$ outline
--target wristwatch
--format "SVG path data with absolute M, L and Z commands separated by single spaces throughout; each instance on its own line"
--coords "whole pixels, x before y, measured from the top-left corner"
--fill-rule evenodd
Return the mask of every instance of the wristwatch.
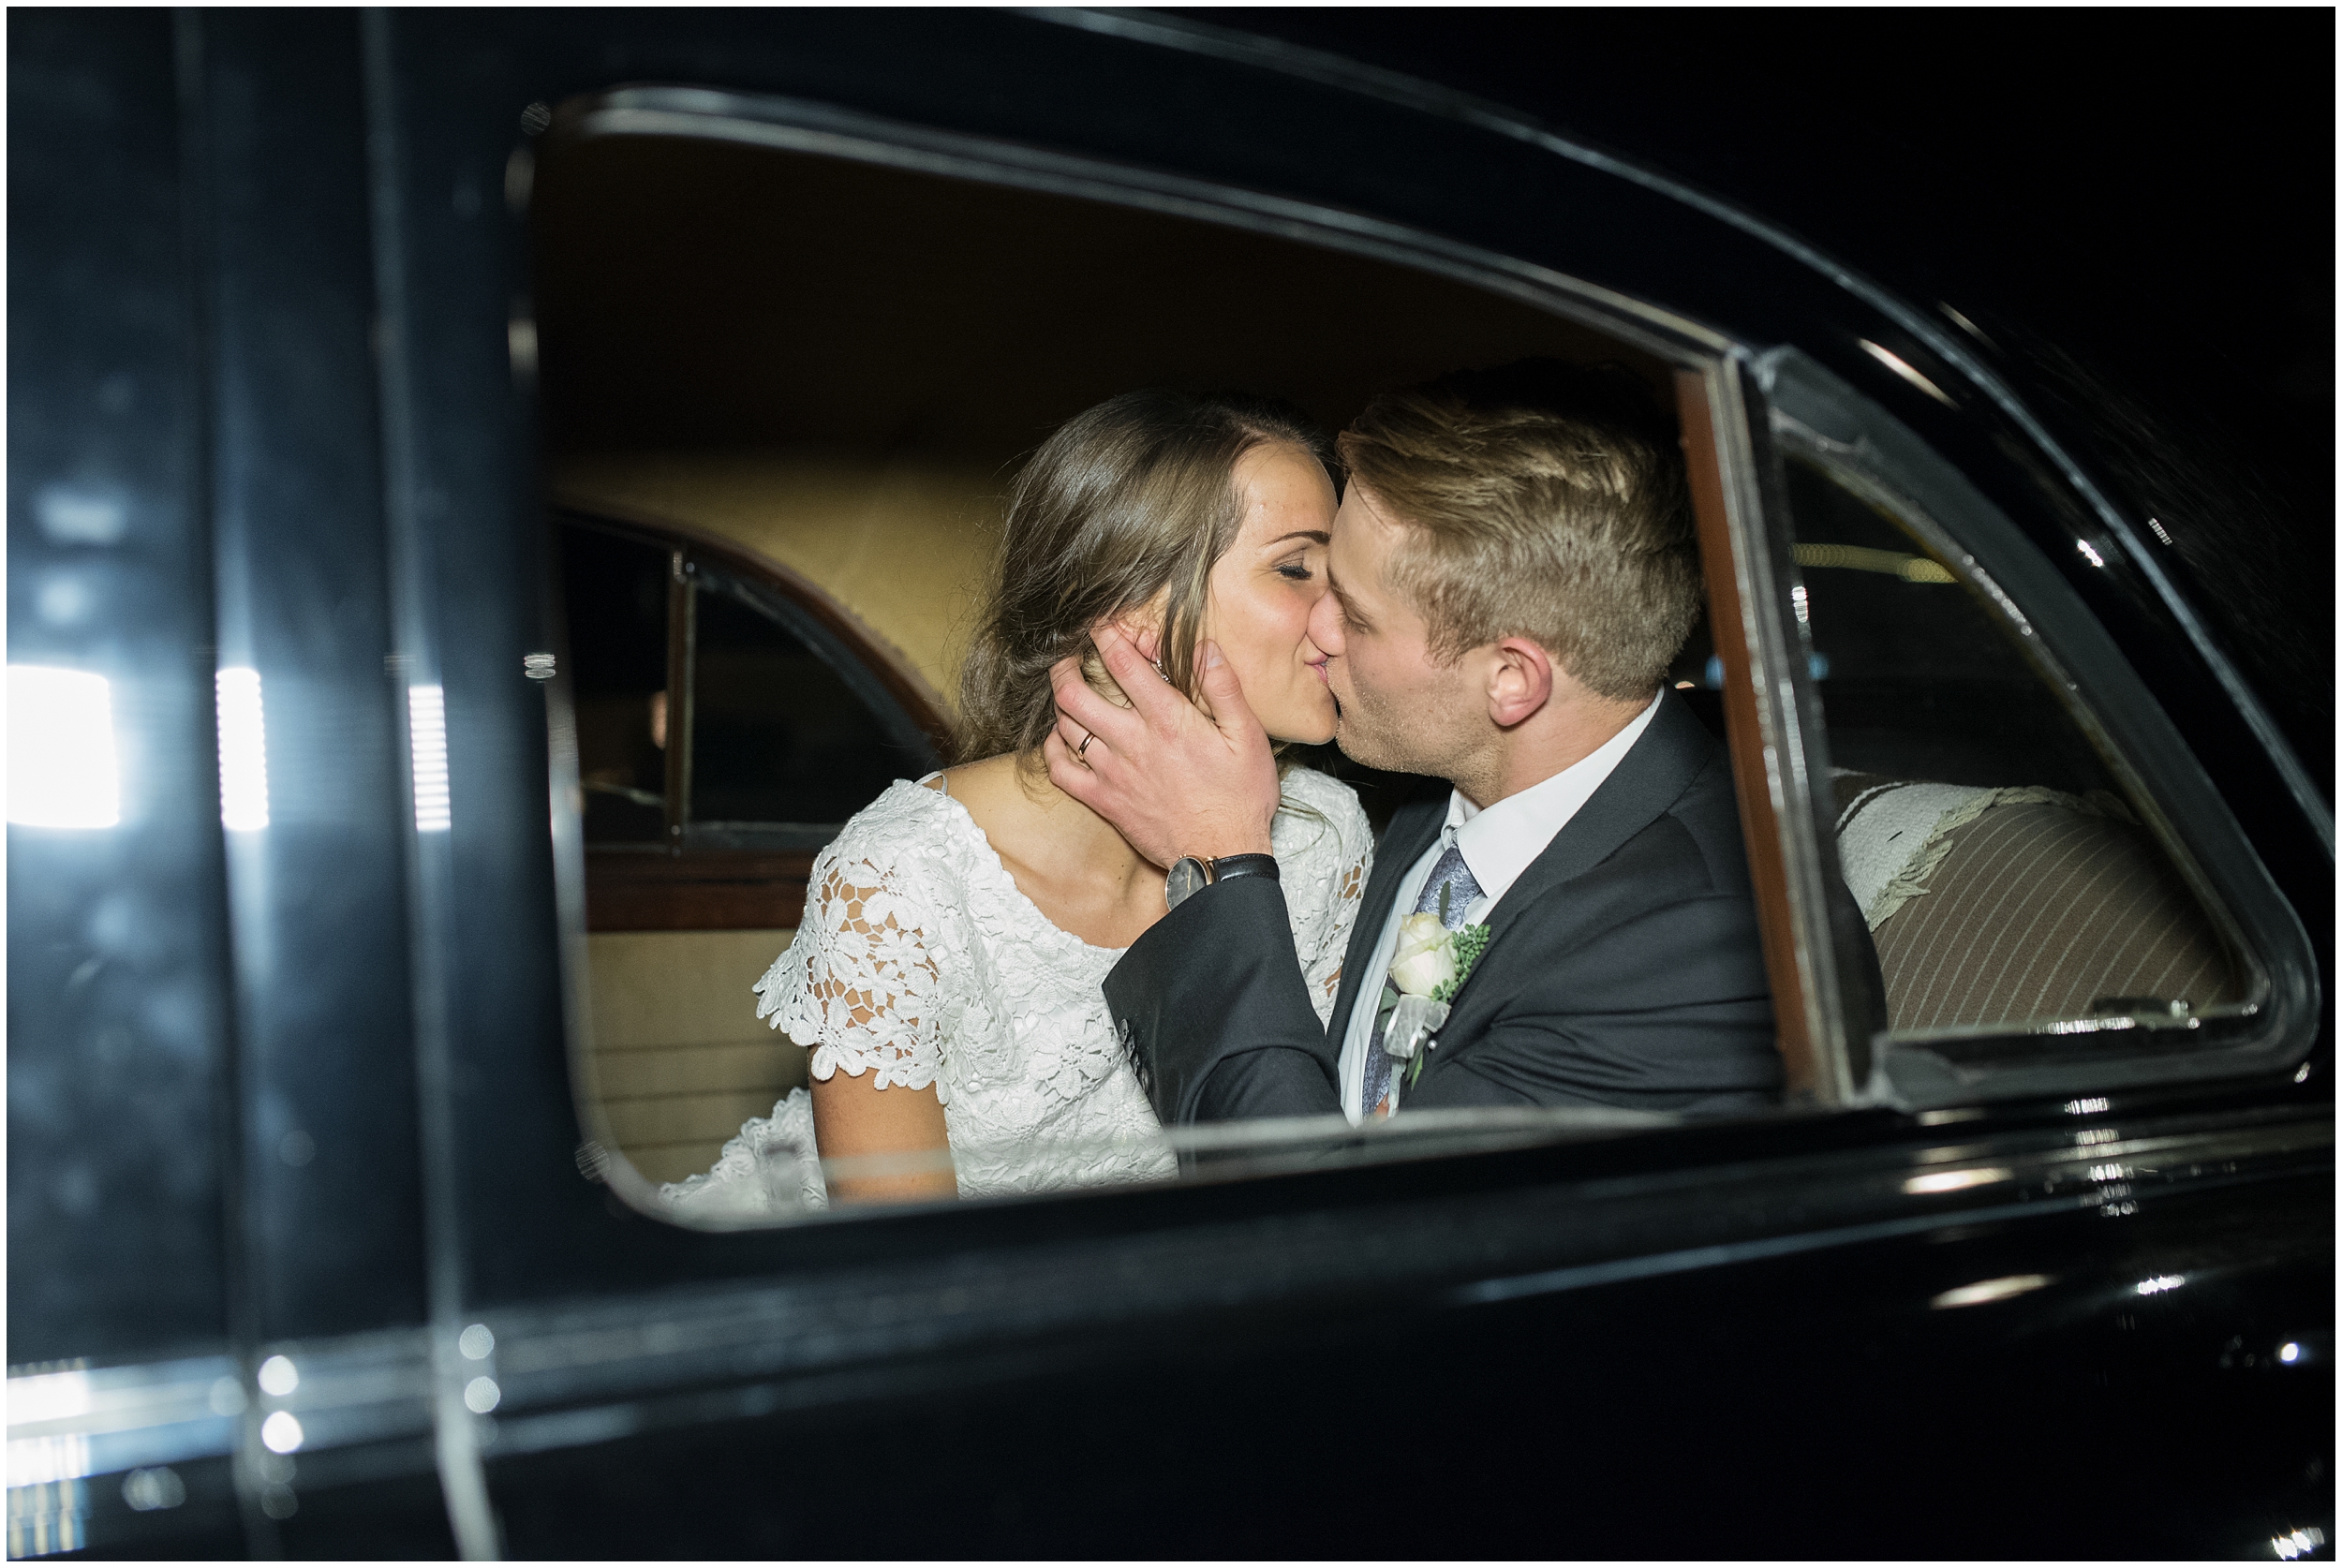
M 1166 872 L 1165 895 L 1167 909 L 1175 909 L 1205 886 L 1238 877 L 1260 876 L 1276 881 L 1280 873 L 1274 855 L 1254 852 L 1207 859 L 1189 856 L 1178 859 Z

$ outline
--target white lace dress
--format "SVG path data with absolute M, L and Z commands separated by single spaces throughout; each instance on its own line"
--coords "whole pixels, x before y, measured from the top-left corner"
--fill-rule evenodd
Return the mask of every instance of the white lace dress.
M 757 984 L 759 1015 L 811 1051 L 811 1076 L 876 1074 L 876 1087 L 937 1087 L 962 1196 L 1021 1192 L 1166 1176 L 1177 1169 L 1147 1097 L 1113 1032 L 1101 984 L 1124 950 L 1095 948 L 1050 923 L 1023 894 L 964 806 L 938 790 L 899 780 L 848 824 L 813 865 L 805 918 L 792 943 Z M 1288 771 L 1271 835 L 1298 958 L 1321 1020 L 1329 1013 L 1371 854 L 1371 828 L 1349 788 L 1309 769 Z M 713 1169 L 660 1190 L 679 1217 L 730 1221 L 776 1218 L 825 1204 L 808 1092 L 800 1087 L 727 1143 Z

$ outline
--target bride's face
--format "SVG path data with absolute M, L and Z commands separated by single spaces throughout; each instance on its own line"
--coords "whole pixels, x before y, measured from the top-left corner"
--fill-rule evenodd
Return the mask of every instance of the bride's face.
M 1325 657 L 1308 637 L 1311 611 L 1327 591 L 1326 559 L 1337 501 L 1331 481 L 1317 460 L 1287 445 L 1257 446 L 1239 460 L 1233 475 L 1241 499 L 1242 520 L 1238 538 L 1212 569 L 1205 635 L 1217 643 L 1240 682 L 1246 701 L 1270 737 L 1315 745 L 1334 735 L 1337 708 L 1324 672 Z

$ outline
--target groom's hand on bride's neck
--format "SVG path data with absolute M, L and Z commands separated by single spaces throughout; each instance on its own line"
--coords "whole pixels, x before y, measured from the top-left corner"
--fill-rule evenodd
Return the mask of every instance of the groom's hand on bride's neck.
M 1269 826 L 1280 798 L 1277 772 L 1267 735 L 1246 703 L 1236 673 L 1209 642 L 1200 650 L 1206 713 L 1167 682 L 1119 629 L 1102 624 L 1092 635 L 1102 661 L 1134 705 L 1124 710 L 1099 694 L 1082 677 L 1079 658 L 1068 658 L 1051 670 L 1059 722 L 1043 746 L 1051 778 L 1058 787 L 1104 818 L 1149 861 L 1164 867 L 1186 854 L 1205 858 L 1271 851 Z

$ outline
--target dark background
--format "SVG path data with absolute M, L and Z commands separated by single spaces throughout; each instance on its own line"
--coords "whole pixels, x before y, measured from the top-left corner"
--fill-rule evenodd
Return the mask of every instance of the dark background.
M 1946 302 L 1983 326 L 2004 351 L 1997 363 L 2045 413 L 2086 413 L 2085 442 L 2128 497 L 2169 526 L 2224 636 L 2332 798 L 2334 655 L 2334 13 L 2329 10 L 1852 11 L 1281 10 L 1196 8 L 1172 15 L 1316 48 L 1490 98 L 1757 212 L 1920 303 Z

